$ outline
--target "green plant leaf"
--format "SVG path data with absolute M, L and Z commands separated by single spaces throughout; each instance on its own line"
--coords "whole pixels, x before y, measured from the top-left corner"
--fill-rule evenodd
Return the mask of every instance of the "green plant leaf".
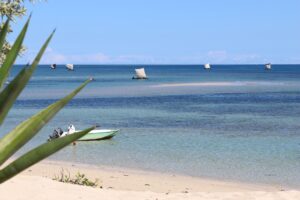
M 17 98 L 24 88 L 28 82 L 33 73 L 37 67 L 39 62 L 49 43 L 52 37 L 53 37 L 54 31 L 53 31 L 41 48 L 35 59 L 30 67 L 26 67 L 15 77 L 13 81 L 9 83 L 0 94 L 0 125 L 2 124 L 7 114 Z
M 0 33 L 0 49 L 2 49 L 5 42 L 6 35 L 8 31 L 9 25 L 9 19 L 7 19 L 5 23 L 1 32 Z
M 6 56 L 6 57 L 0 69 L 0 88 L 2 88 L 8 75 L 10 70 L 14 63 L 17 57 L 22 46 L 23 41 L 27 31 L 28 26 L 30 21 L 30 17 L 29 17 L 22 30 L 18 36 L 16 40 L 11 49 Z
M 11 178 L 25 169 L 33 165 L 43 159 L 58 151 L 67 145 L 76 140 L 80 138 L 95 128 L 96 127 L 93 127 L 77 133 L 71 134 L 61 138 L 55 139 L 49 142 L 43 144 L 31 150 L 22 156 L 17 159 L 0 171 L 0 184 Z
M 89 79 L 71 93 L 62 99 L 52 104 L 45 109 L 18 125 L 14 130 L 4 136 L 0 141 L 0 166 L 12 155 L 19 149 L 35 135 L 54 115 L 68 103 L 75 95 L 91 81 L 91 79 Z

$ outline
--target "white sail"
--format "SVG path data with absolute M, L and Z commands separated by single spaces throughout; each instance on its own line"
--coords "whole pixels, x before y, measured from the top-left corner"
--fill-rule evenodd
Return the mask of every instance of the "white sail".
M 267 63 L 269 64 L 265 64 L 265 69 L 270 70 L 271 68 L 271 63 Z
M 204 66 L 205 69 L 210 69 L 211 67 L 209 63 L 206 63 Z
M 74 69 L 74 65 L 72 64 L 66 64 L 66 68 L 69 70 L 73 70 Z
M 51 64 L 50 68 L 51 66 L 51 69 L 56 69 L 56 64 Z
M 144 68 L 138 68 L 140 69 L 135 69 L 136 74 L 136 78 L 139 79 L 146 79 L 147 78 Z

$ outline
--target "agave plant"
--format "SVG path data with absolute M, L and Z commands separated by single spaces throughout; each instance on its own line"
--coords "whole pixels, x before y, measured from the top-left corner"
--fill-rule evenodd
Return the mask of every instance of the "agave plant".
M 31 65 L 24 67 L 9 84 L 4 87 L 6 80 L 22 46 L 23 41 L 30 21 L 30 16 L 14 43 L 11 49 L 8 53 L 0 69 L 0 126 L 2 124 L 12 106 L 36 69 L 40 60 L 50 41 L 54 34 L 55 30 L 49 36 L 41 48 Z M 91 81 L 87 80 L 80 86 L 68 95 L 54 103 L 50 105 L 46 108 L 18 125 L 10 132 L 3 136 L 0 140 L 0 167 L 18 150 L 38 133 L 41 128 L 52 118 L 83 88 Z M 54 153 L 91 131 L 95 127 L 91 127 L 83 131 L 66 136 L 43 144 L 29 151 L 0 169 L 0 184 L 8 180 L 22 171 Z M 0 48 L 3 47 L 9 25 L 9 18 L 3 27 L 2 31 L 0 33 Z

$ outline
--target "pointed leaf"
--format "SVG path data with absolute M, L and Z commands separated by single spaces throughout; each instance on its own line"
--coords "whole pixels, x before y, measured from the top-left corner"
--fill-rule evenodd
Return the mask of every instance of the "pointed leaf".
M 27 168 L 33 165 L 47 157 L 58 151 L 72 142 L 80 138 L 95 128 L 93 127 L 77 133 L 71 134 L 61 138 L 55 139 L 49 142 L 43 144 L 33 149 L 17 159 L 0 171 L 0 184 L 6 181 Z
M 26 68 L 25 68 L 15 77 L 13 81 L 9 83 L 9 85 L 5 87 L 5 88 L 0 94 L 0 125 L 2 124 L 8 112 L 19 95 L 26 85 L 36 68 L 40 60 L 50 41 L 53 36 L 54 32 L 52 32 L 52 33 L 48 38 L 40 50 L 34 61 L 30 67 Z
M 23 41 L 27 31 L 28 26 L 30 21 L 30 16 L 23 28 L 16 40 L 11 49 L 6 56 L 6 57 L 0 69 L 0 88 L 2 88 L 3 84 L 4 84 L 7 77 L 11 68 L 13 65 L 17 57 L 22 46 Z
M 3 28 L 0 33 L 0 49 L 2 49 L 5 42 L 6 35 L 8 31 L 9 24 L 9 20 L 8 18 L 3 27 Z
M 52 104 L 45 109 L 23 122 L 19 125 L 13 130 L 2 138 L 0 141 L 0 166 L 13 154 L 19 149 L 35 135 L 49 120 L 73 98 L 76 94 L 90 82 L 90 80 L 88 80 L 79 87 L 71 93 L 62 99 Z

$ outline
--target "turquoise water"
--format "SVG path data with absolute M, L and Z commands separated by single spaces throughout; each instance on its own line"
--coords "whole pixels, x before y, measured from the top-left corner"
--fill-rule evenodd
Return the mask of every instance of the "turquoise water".
M 299 131 L 300 125 L 300 66 L 292 65 L 274 65 L 272 71 L 265 71 L 262 66 L 257 65 L 213 66 L 212 71 L 204 71 L 201 66 L 180 65 L 176 66 L 144 66 L 150 79 L 145 81 L 131 80 L 135 66 L 115 66 L 76 66 L 75 72 L 67 72 L 62 66 L 55 71 L 50 70 L 47 66 L 40 66 L 27 88 L 16 103 L 5 123 L 0 130 L 1 135 L 12 129 L 15 125 L 69 92 L 90 76 L 94 77 L 95 81 L 89 84 L 87 88 L 65 108 L 27 145 L 17 154 L 20 154 L 44 141 L 54 128 L 59 127 L 66 128 L 69 123 L 73 123 L 79 129 L 100 123 L 103 128 L 118 128 L 122 131 L 110 141 L 82 142 L 75 146 L 70 146 L 55 155 L 50 159 L 85 163 L 97 165 L 107 165 L 182 174 L 210 178 L 283 185 L 300 188 L 300 136 Z M 16 67 L 13 77 L 20 67 Z

